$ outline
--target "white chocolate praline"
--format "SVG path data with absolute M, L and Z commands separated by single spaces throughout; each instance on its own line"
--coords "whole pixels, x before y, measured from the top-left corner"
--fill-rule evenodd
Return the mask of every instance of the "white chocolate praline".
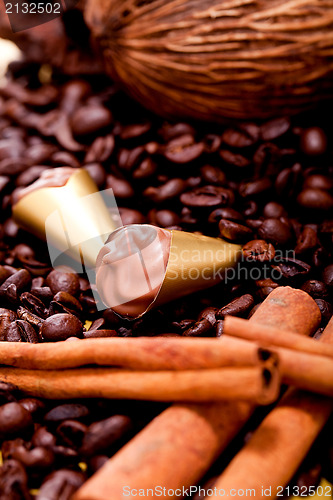
M 38 179 L 34 182 L 16 193 L 16 198 L 13 203 L 15 203 L 20 200 L 25 196 L 30 193 L 41 188 L 50 187 L 60 187 L 65 185 L 71 176 L 77 169 L 70 167 L 63 166 L 65 167 L 51 168 L 43 171 Z
M 171 243 L 171 232 L 154 226 L 142 224 L 133 224 L 120 228 L 112 233 L 98 255 L 96 263 L 96 283 L 98 291 L 104 303 L 118 314 L 130 318 L 135 318 L 143 314 L 156 298 L 162 285 L 165 275 L 168 262 Z

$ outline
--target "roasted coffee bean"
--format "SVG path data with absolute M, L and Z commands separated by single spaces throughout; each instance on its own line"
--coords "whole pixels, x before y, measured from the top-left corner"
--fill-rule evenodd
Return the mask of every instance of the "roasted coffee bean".
M 247 312 L 254 306 L 254 301 L 253 297 L 249 294 L 244 295 L 235 299 L 228 304 L 222 307 L 217 313 L 217 318 L 223 319 L 227 315 L 235 316 L 246 317 Z
M 284 118 L 279 118 L 269 121 L 265 123 L 261 126 L 261 136 L 264 141 L 270 141 L 275 139 L 281 136 L 287 132 L 291 126 L 291 122 L 288 118 L 282 117 Z
M 66 292 L 74 296 L 78 293 L 79 289 L 79 282 L 78 275 L 74 273 L 68 272 L 64 272 L 56 270 L 52 270 L 47 277 L 46 282 L 54 294 L 55 294 L 61 291 Z
M 38 343 L 39 339 L 37 334 L 34 328 L 27 321 L 21 320 L 17 320 L 11 324 L 8 328 L 6 334 L 6 340 L 10 342 L 19 342 Z
M 7 460 L 0 468 L 0 498 L 8 500 L 30 500 L 31 498 L 29 493 L 28 482 L 28 477 L 26 472 L 22 464 L 16 460 Z
M 311 127 L 304 130 L 301 135 L 301 148 L 304 153 L 310 156 L 314 156 L 321 155 L 325 153 L 327 148 L 327 138 L 325 132 L 321 128 L 317 127 Z
M 227 129 L 222 135 L 221 139 L 224 144 L 233 148 L 242 148 L 252 146 L 259 138 L 259 128 L 254 124 L 248 124 L 248 127 L 239 127 L 239 129 Z
M 195 130 L 190 124 L 186 123 L 179 122 L 177 123 L 164 123 L 162 127 L 161 127 L 159 131 L 159 135 L 163 138 L 164 141 L 168 141 L 176 137 L 182 136 L 185 135 L 190 135 L 194 136 L 195 132 Z
M 9 269 L 1 265 L 0 266 L 0 284 L 1 284 L 12 274 L 13 274 Z
M 78 108 L 74 113 L 71 118 L 71 124 L 72 130 L 74 135 L 80 136 L 97 133 L 98 131 L 102 131 L 106 128 L 109 128 L 112 122 L 112 115 L 110 111 L 106 108 L 102 106 L 98 105 L 91 105 Z
M 33 417 L 34 418 L 38 417 L 44 410 L 45 408 L 45 403 L 41 400 L 36 398 L 28 397 L 29 398 L 24 398 L 19 400 L 19 404 L 29 412 Z
M 54 296 L 53 300 L 65 306 L 72 311 L 78 313 L 79 315 L 82 311 L 82 306 L 78 300 L 72 295 L 67 292 L 61 291 L 57 293 Z
M 158 187 L 149 187 L 144 190 L 143 195 L 155 203 L 161 203 L 174 198 L 180 195 L 187 188 L 186 183 L 183 179 L 175 178 L 170 180 Z
M 110 458 L 106 455 L 95 455 L 87 460 L 88 466 L 89 471 L 93 474 L 99 470 L 109 459 Z
M 320 310 L 322 318 L 322 325 L 325 325 L 331 318 L 333 314 L 333 308 L 331 304 L 325 300 L 323 299 L 314 299 L 317 304 Z
M 197 143 L 195 142 L 194 137 L 190 134 L 185 134 L 171 140 L 165 147 L 163 153 L 166 159 L 173 163 L 180 164 L 188 163 L 200 157 L 204 150 L 204 146 L 203 142 Z
M 73 154 L 66 151 L 57 151 L 52 155 L 51 159 L 54 166 L 62 166 L 66 165 L 71 167 L 74 168 L 78 168 L 80 167 L 80 163 L 77 159 Z
M 266 218 L 278 218 L 287 216 L 287 213 L 283 206 L 279 203 L 275 202 L 270 202 L 266 204 L 264 208 L 263 215 Z
M 333 179 L 330 177 L 324 175 L 318 174 L 313 174 L 309 176 L 308 176 L 305 181 L 303 187 L 303 189 L 308 189 L 306 188 L 312 189 L 331 190 L 333 187 Z
M 280 272 L 282 277 L 287 278 L 285 279 L 304 277 L 309 274 L 310 270 L 311 270 L 311 266 L 304 262 L 296 259 L 290 258 L 282 258 L 280 262 L 275 265 L 272 265 L 272 268 L 276 271 Z
M 61 98 L 59 104 L 60 108 L 64 110 L 67 114 L 71 115 L 79 105 L 81 100 L 88 96 L 91 92 L 91 88 L 88 82 L 84 80 L 75 79 L 68 82 L 63 85 Z
M 174 226 L 178 225 L 180 223 L 180 219 L 178 215 L 174 212 L 170 210 L 164 209 L 166 210 L 158 210 L 154 209 L 149 212 L 148 217 L 151 222 L 161 227 L 165 227 Z
M 239 192 L 240 195 L 245 198 L 250 197 L 256 197 L 265 194 L 270 190 L 272 186 L 272 181 L 268 178 L 263 178 L 254 181 L 243 183 L 240 185 Z
M 268 243 L 264 240 L 252 240 L 245 244 L 242 250 L 244 258 L 248 261 L 253 262 L 257 261 L 262 262 L 269 261 L 273 259 L 275 255 L 275 250 L 272 244 Z
M 178 322 L 176 321 L 172 322 L 172 326 L 177 330 L 177 333 L 182 333 L 189 328 L 194 325 L 195 321 L 196 320 L 190 319 L 184 319 Z
M 100 188 L 105 184 L 106 180 L 106 174 L 104 169 L 100 163 L 89 163 L 83 166 L 83 168 L 88 172 L 90 176 L 99 188 Z
M 43 287 L 35 287 L 31 289 L 31 294 L 38 298 L 46 304 L 49 304 L 53 297 L 53 294 L 50 288 L 45 286 Z
M 318 246 L 318 240 L 316 231 L 310 227 L 305 227 L 302 232 L 299 236 L 297 240 L 297 244 L 295 248 L 295 253 L 299 255 L 307 252 L 312 251 Z
M 112 174 L 108 174 L 106 178 L 106 184 L 105 189 L 112 189 L 115 197 L 121 199 L 126 199 L 130 198 L 134 195 L 134 191 L 130 183 L 126 179 L 118 177 Z
M 210 184 L 214 184 L 222 186 L 225 185 L 226 181 L 226 176 L 224 172 L 220 169 L 217 167 L 209 165 L 204 165 L 206 166 L 201 167 L 200 172 L 201 176 L 206 183 Z
M 21 294 L 20 299 L 24 307 L 28 309 L 33 313 L 41 317 L 41 318 L 45 318 L 47 315 L 47 311 L 43 302 L 32 294 L 28 292 L 25 292 Z
M 204 309 L 203 309 L 199 315 L 198 317 L 198 321 L 202 321 L 200 320 L 205 319 L 208 320 L 213 326 L 216 322 L 216 314 L 218 310 L 218 308 L 214 307 L 208 307 Z
M 36 447 L 30 450 L 24 445 L 24 441 L 20 439 L 17 439 L 13 441 L 8 441 L 3 444 L 2 451 L 6 459 L 13 459 L 19 461 L 30 473 L 37 473 L 49 468 L 53 465 L 54 459 L 54 455 L 51 450 L 41 447 Z
M 87 426 L 81 422 L 74 420 L 63 420 L 57 428 L 56 433 L 61 439 L 65 445 L 74 448 L 78 448 L 81 446 L 82 442 L 84 436 L 87 431 Z
M 333 208 L 333 196 L 326 191 L 321 189 L 304 189 L 297 197 L 297 203 L 302 207 L 307 209 L 328 211 Z
M 31 282 L 31 277 L 30 273 L 26 270 L 25 269 L 21 269 L 8 277 L 2 284 L 0 288 L 1 291 L 5 291 L 10 285 L 15 285 L 15 286 L 18 291 L 18 292 L 22 291 L 30 286 Z
M 17 312 L 18 318 L 28 323 L 34 327 L 36 328 L 40 328 L 43 324 L 44 320 L 38 316 L 32 313 L 26 309 L 22 307 L 18 307 Z
M 7 438 L 10 436 L 17 436 L 30 429 L 31 429 L 33 422 L 30 413 L 26 410 L 19 403 L 11 402 L 0 406 L 0 434 L 1 438 Z
M 128 140 L 143 136 L 145 134 L 151 129 L 152 124 L 149 122 L 144 122 L 146 123 L 131 124 L 123 127 L 120 133 L 120 138 L 123 140 Z
M 212 329 L 212 322 L 205 318 L 203 318 L 196 322 L 183 332 L 183 336 L 188 337 L 193 337 L 204 336 L 208 334 Z
M 157 169 L 157 164 L 150 158 L 145 158 L 136 168 L 133 172 L 132 177 L 133 175 L 133 179 L 146 179 L 154 175 Z
M 49 167 L 42 165 L 35 165 L 25 170 L 17 177 L 16 181 L 16 185 L 19 186 L 23 187 L 28 185 L 32 183 L 38 179 L 42 173 L 44 171 L 49 169 Z
M 218 338 L 222 336 L 224 332 L 224 321 L 222 320 L 217 320 L 215 324 L 215 329 L 216 337 L 218 337 Z
M 35 500 L 69 500 L 85 481 L 85 477 L 83 473 L 68 469 L 61 469 L 51 473 L 49 476 L 48 475 L 42 484 L 38 494 Z
M 71 314 L 54 314 L 46 319 L 43 324 L 41 328 L 41 334 L 44 339 L 48 341 L 54 341 L 65 340 L 69 337 L 81 336 L 83 332 L 83 326 L 79 319 L 75 316 Z
M 25 150 L 24 157 L 29 163 L 31 165 L 41 165 L 45 164 L 45 162 L 49 161 L 50 157 L 58 150 L 54 145 L 43 143 L 33 145 Z
M 90 414 L 88 407 L 82 404 L 68 403 L 67 404 L 59 405 L 50 410 L 44 417 L 44 421 L 48 423 L 48 422 L 53 423 L 59 423 L 65 420 L 71 420 L 82 419 L 86 417 Z
M 14 322 L 17 317 L 16 313 L 10 310 L 2 308 L 0 308 L 0 339 L 1 341 L 5 339 L 8 328 L 11 324 L 13 322 Z
M 48 431 L 46 427 L 39 427 L 35 432 L 32 437 L 32 445 L 36 447 L 43 447 L 50 448 L 52 449 L 56 444 L 56 439 L 55 435 Z
M 252 236 L 252 230 L 249 228 L 243 225 L 233 221 L 224 219 L 219 220 L 219 229 L 222 237 L 226 238 L 232 241 L 244 241 Z
M 234 209 L 229 207 L 224 207 L 226 208 L 218 208 L 213 211 L 209 216 L 208 218 L 208 222 L 213 223 L 218 222 L 222 219 L 225 219 L 237 222 L 243 222 L 244 218 L 242 214 Z
M 302 285 L 301 289 L 306 292 L 314 298 L 326 298 L 329 294 L 328 287 L 323 282 L 316 280 L 308 280 Z
M 278 283 L 274 282 L 272 279 L 268 278 L 267 279 L 259 280 L 256 281 L 256 285 L 258 289 L 256 293 L 258 297 L 262 300 L 264 300 L 273 290 L 279 286 Z
M 322 274 L 322 279 L 325 284 L 329 287 L 332 288 L 333 286 L 333 264 L 329 264 L 324 270 Z
M 146 218 L 142 213 L 137 210 L 128 208 L 120 207 L 119 206 L 119 211 L 121 219 L 123 225 L 134 224 L 142 224 L 146 222 Z
M 96 454 L 99 454 L 114 445 L 121 440 L 129 436 L 129 434 L 132 430 L 133 424 L 130 417 L 123 415 L 114 415 L 102 421 L 93 423 L 89 426 L 87 431 L 84 436 L 80 452 L 84 456 L 89 457 Z
M 97 137 L 91 145 L 88 150 L 85 157 L 84 161 L 86 164 L 90 163 L 94 164 L 96 162 L 104 162 L 109 159 L 114 150 L 115 146 L 115 140 L 113 135 L 109 134 L 104 137 Z M 105 175 L 104 169 L 100 165 L 100 170 L 101 170 L 99 175 Z M 96 164 L 99 165 L 99 163 Z
M 286 245 L 292 238 L 292 234 L 290 229 L 287 224 L 285 224 L 278 219 L 270 218 L 263 221 L 263 222 L 258 229 L 258 236 L 261 238 L 270 242 L 274 245 Z
M 16 397 L 18 389 L 16 386 L 10 383 L 6 382 L 0 380 L 0 405 L 2 405 L 9 402 L 16 402 Z
M 239 154 L 236 154 L 230 151 L 225 149 L 220 149 L 219 154 L 223 161 L 230 165 L 241 168 L 245 168 L 250 166 L 251 163 L 250 160 L 243 156 Z
M 180 201 L 186 206 L 195 208 L 200 207 L 212 207 L 220 205 L 221 206 L 229 206 L 233 205 L 235 198 L 233 191 L 232 190 L 217 186 L 208 185 L 203 187 L 195 189 L 195 190 L 183 193 L 180 197 Z
M 253 200 L 247 200 L 244 207 L 243 212 L 244 217 L 249 218 L 251 218 L 257 214 L 258 210 L 258 204 Z

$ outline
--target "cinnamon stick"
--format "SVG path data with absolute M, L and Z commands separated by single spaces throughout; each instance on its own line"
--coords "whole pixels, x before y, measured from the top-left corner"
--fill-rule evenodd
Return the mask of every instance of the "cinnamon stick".
M 231 462 L 222 474 L 215 485 L 218 490 L 222 488 L 226 490 L 235 486 L 242 489 L 250 488 L 256 498 L 275 498 L 281 492 L 281 488 L 288 483 L 300 465 L 314 441 L 324 426 L 333 410 L 333 400 L 328 398 L 314 395 L 295 389 L 289 389 L 281 401 L 274 410 L 270 412 L 255 432 L 250 440 Z M 319 340 L 333 346 L 333 317 Z
M 282 331 L 280 328 L 270 327 L 250 322 L 241 318 L 230 316 L 226 316 L 224 324 L 224 335 L 226 335 L 248 340 L 257 341 L 264 345 L 273 346 L 285 347 L 289 349 L 325 356 L 332 358 L 333 356 L 333 345 L 326 345 L 314 339 L 298 335 L 290 331 Z
M 102 338 L 88 339 L 75 343 L 75 349 L 71 342 L 63 342 L 39 344 L 24 344 L 17 342 L 0 342 L 0 364 L 27 369 L 43 369 L 47 370 L 73 368 L 86 365 L 115 366 L 139 370 L 175 370 L 217 368 L 224 366 L 252 366 L 258 364 L 258 346 L 244 340 L 227 337 L 219 339 L 213 338 L 202 339 L 180 338 Z
M 242 402 L 226 402 L 201 405 L 173 405 L 156 418 L 138 434 L 112 458 L 89 480 L 80 488 L 73 498 L 79 500 L 123 500 L 123 488 L 126 484 L 131 488 L 154 488 L 157 484 L 170 489 L 185 488 L 197 483 L 219 455 L 241 429 L 253 412 L 255 405 Z M 319 325 L 321 317 L 319 309 L 313 299 L 304 292 L 287 287 L 279 287 L 270 294 L 249 321 L 278 327 L 307 335 L 311 334 Z
M 98 397 L 124 399 L 138 399 L 158 401 L 165 401 L 208 402 L 222 400 L 244 400 L 261 404 L 270 404 L 279 396 L 280 379 L 275 359 L 268 364 L 264 362 L 258 363 L 258 366 L 211 369 L 207 370 L 167 371 L 133 371 L 105 368 L 84 368 L 68 370 L 27 370 L 15 368 L 0 368 L 0 379 L 15 384 L 29 395 L 51 399 L 65 399 Z

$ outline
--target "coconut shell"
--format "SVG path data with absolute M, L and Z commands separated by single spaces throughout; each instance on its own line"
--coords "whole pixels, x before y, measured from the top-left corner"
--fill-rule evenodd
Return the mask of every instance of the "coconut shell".
M 108 71 L 112 77 L 121 81 L 128 92 L 148 108 L 168 117 L 186 117 L 219 121 L 227 117 L 241 119 L 266 118 L 287 114 L 292 114 L 310 107 L 319 100 L 331 98 L 333 91 L 333 0 L 88 0 L 85 9 L 85 19 L 103 49 Z

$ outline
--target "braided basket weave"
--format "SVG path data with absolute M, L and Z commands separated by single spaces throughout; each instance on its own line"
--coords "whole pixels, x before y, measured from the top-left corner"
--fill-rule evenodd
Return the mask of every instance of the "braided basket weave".
M 189 117 L 219 121 L 226 117 L 246 119 L 261 118 L 294 113 L 309 107 L 318 100 L 328 98 L 333 94 L 333 0 L 88 0 L 85 12 L 86 21 L 101 44 L 109 71 L 113 77 L 121 80 L 129 92 L 147 107 L 166 116 Z

